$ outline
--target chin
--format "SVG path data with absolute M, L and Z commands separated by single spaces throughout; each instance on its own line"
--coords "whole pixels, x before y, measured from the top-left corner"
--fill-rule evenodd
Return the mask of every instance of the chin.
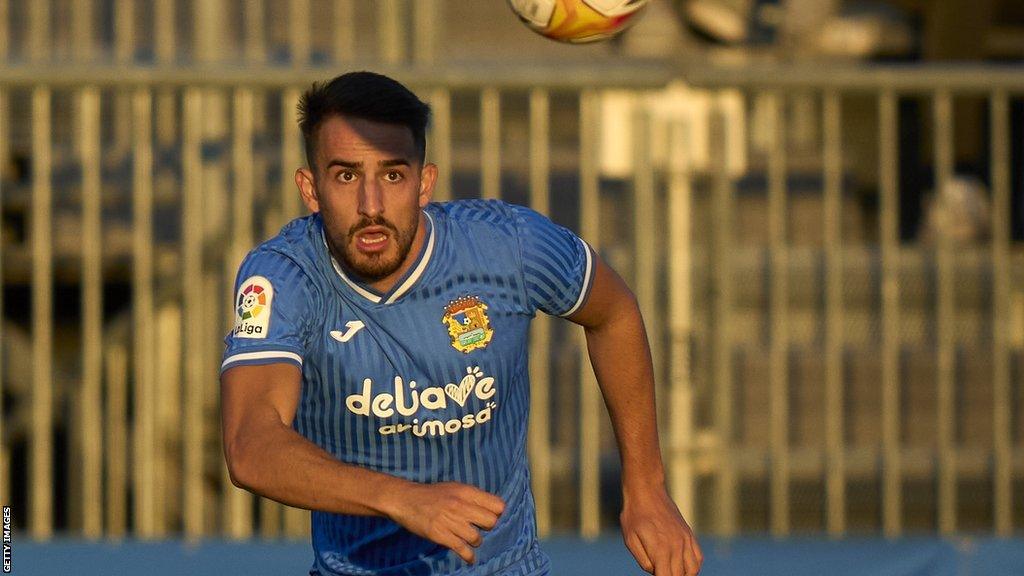
M 378 257 L 367 257 L 360 255 L 355 258 L 348 258 L 347 267 L 357 274 L 360 278 L 370 281 L 376 281 L 382 279 L 395 272 L 399 268 L 399 263 L 393 255 L 389 254 L 385 254 Z

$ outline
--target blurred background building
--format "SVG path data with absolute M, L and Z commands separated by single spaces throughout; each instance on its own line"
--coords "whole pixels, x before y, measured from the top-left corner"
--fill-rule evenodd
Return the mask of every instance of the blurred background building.
M 664 450 L 676 499 L 701 532 L 715 534 L 1019 534 L 1024 522 L 1024 146 L 1024 7 L 1011 0 L 654 0 L 638 24 L 611 43 L 564 46 L 529 33 L 501 0 L 0 0 L 0 184 L 2 188 L 2 437 L 0 501 L 15 505 L 15 523 L 40 540 L 57 533 L 80 537 L 307 537 L 308 514 L 256 499 L 230 485 L 220 452 L 217 376 L 223 337 L 231 322 L 231 282 L 240 257 L 302 210 L 290 176 L 303 159 L 294 106 L 308 84 L 352 69 L 375 69 L 407 82 L 435 107 L 427 155 L 441 167 L 440 198 L 491 197 L 532 205 L 590 239 L 638 292 L 654 346 Z M 541 533 L 572 531 L 591 536 L 615 527 L 620 501 L 614 443 L 575 329 L 541 319 L 534 335 L 531 454 Z

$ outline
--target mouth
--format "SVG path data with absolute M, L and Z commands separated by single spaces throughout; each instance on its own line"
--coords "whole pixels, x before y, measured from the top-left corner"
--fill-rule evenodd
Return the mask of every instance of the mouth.
M 386 227 L 380 226 L 369 226 L 356 233 L 354 238 L 356 248 L 361 252 L 369 254 L 381 252 L 387 247 L 390 236 L 390 232 Z

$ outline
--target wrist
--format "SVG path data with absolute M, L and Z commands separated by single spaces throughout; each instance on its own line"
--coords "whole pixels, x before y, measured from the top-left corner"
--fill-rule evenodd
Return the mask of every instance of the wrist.
M 664 492 L 666 489 L 666 482 L 664 472 L 659 470 L 659 471 L 630 474 L 624 471 L 622 482 L 622 488 L 624 499 L 628 500 L 634 497 L 641 497 L 653 493 Z
M 396 477 L 387 477 L 376 484 L 371 491 L 373 502 L 372 507 L 379 514 L 384 517 L 394 520 L 403 508 L 402 500 L 404 495 L 411 487 L 412 482 L 407 481 Z

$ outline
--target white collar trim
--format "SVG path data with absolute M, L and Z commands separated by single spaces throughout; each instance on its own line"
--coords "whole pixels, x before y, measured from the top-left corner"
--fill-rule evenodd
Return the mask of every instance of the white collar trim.
M 406 279 L 399 288 L 395 290 L 385 302 L 387 304 L 393 303 L 404 294 L 409 291 L 412 287 L 422 275 L 431 258 L 434 246 L 435 237 L 434 224 L 433 220 L 429 213 L 424 212 L 430 223 L 430 230 L 426 248 L 422 257 L 413 271 Z
M 393 303 L 410 289 L 422 275 L 432 255 L 435 237 L 433 220 L 429 213 L 423 212 L 430 222 L 429 234 L 425 251 L 417 266 L 401 285 L 398 289 L 394 290 L 384 303 L 389 304 Z M 382 297 L 377 295 L 350 279 L 333 256 L 327 243 L 325 229 L 322 229 L 322 240 L 326 248 L 333 267 L 342 280 L 356 292 L 371 302 L 378 304 L 382 302 Z

